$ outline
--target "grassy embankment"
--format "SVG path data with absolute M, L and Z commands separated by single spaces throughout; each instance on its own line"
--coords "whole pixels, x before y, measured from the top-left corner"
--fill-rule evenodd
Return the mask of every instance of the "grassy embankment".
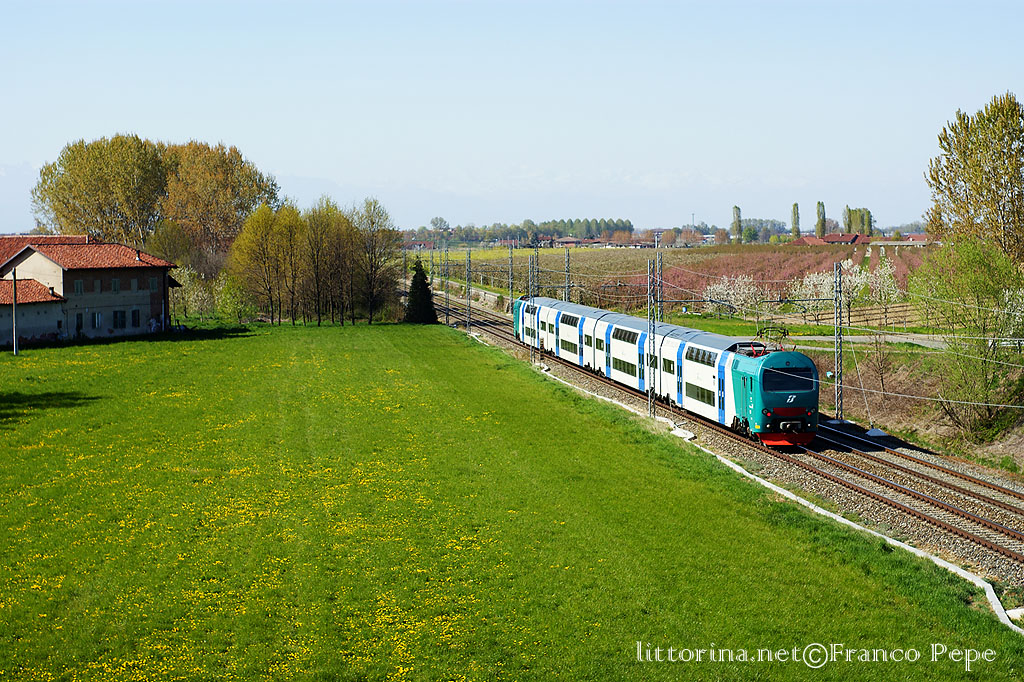
M 36 350 L 0 359 L 0 539 L 0 676 L 6 679 L 314 678 L 319 679 L 799 679 L 958 679 L 964 664 L 928 661 L 930 643 L 997 651 L 995 663 L 974 664 L 974 679 L 1008 679 L 1024 651 L 1024 641 L 975 606 L 979 593 L 945 572 L 772 499 L 704 455 L 650 429 L 621 412 L 548 383 L 514 360 L 442 328 L 254 328 L 233 335 Z M 813 642 L 844 642 L 847 647 L 918 648 L 923 660 L 904 664 L 839 663 L 816 672 L 800 664 L 654 664 L 635 661 L 637 639 L 662 647 L 794 648 Z

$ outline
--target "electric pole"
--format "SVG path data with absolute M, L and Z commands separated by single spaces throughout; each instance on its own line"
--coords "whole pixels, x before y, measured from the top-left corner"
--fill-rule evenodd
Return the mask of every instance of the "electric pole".
M 841 264 L 837 262 L 834 265 L 834 303 L 835 355 L 834 359 L 835 403 L 836 419 L 843 420 L 843 355 L 842 351 L 843 337 L 842 292 L 842 271 Z
M 467 245 L 466 262 L 466 327 L 467 335 L 471 330 L 471 252 Z
M 565 247 L 565 278 L 563 298 L 564 301 L 569 302 L 570 298 L 571 281 L 570 274 L 570 252 L 569 247 Z
M 646 384 L 649 416 L 655 416 L 654 389 L 654 373 L 650 366 L 649 358 L 653 357 L 655 348 L 654 340 L 655 334 L 655 301 L 654 272 L 654 262 L 649 259 L 648 264 L 647 299 L 647 311 L 648 325 L 647 348 L 641 349 L 640 370 L 643 374 L 646 370 L 647 380 Z

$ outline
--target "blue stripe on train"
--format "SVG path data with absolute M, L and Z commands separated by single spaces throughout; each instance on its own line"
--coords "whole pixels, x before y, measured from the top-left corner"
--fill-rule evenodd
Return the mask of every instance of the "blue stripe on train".
M 646 363 L 645 360 L 647 332 L 642 332 L 640 336 L 638 344 L 638 372 L 639 390 L 644 393 L 645 390 Z
M 677 352 L 676 366 L 677 378 L 677 403 L 681 408 L 683 404 L 683 359 L 684 349 L 686 345 L 685 341 L 680 343 Z
M 606 365 L 605 376 L 610 377 L 611 368 L 610 361 L 610 345 L 612 330 L 613 328 L 611 324 L 606 325 L 605 338 L 605 361 Z
M 580 317 L 578 329 L 578 364 L 581 368 L 584 364 L 583 351 L 584 346 L 583 341 L 583 329 L 586 318 L 584 317 Z
M 728 360 L 729 352 L 722 352 L 719 359 L 718 368 L 718 372 L 716 378 L 717 383 L 716 392 L 718 395 L 718 408 L 719 415 L 718 420 L 721 424 L 725 425 L 725 393 L 724 389 L 725 379 L 725 366 Z

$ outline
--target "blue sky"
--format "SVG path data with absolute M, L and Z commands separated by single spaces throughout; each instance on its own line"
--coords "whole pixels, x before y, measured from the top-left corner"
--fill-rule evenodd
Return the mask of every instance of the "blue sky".
M 725 226 L 736 203 L 747 217 L 789 219 L 791 204 L 799 201 L 803 226 L 810 228 L 818 199 L 837 218 L 844 205 L 869 207 L 883 227 L 917 220 L 930 203 L 923 173 L 937 152 L 937 134 L 958 108 L 972 113 L 1007 89 L 1024 97 L 1024 9 L 1016 2 L 462 2 L 135 2 L 0 2 L 0 233 L 32 228 L 29 193 L 41 165 L 55 159 L 66 142 L 128 132 L 172 143 L 195 139 L 236 145 L 256 165 L 277 177 L 284 193 L 308 206 L 323 192 L 344 204 L 377 195 L 402 228 L 424 225 L 436 214 L 461 224 L 581 217 L 629 218 L 639 227 L 674 226 L 696 220 Z

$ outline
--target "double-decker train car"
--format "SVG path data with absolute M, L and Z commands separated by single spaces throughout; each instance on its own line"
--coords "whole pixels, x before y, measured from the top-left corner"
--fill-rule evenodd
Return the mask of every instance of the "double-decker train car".
M 774 446 L 805 444 L 813 440 L 818 424 L 818 374 L 813 362 L 801 353 L 767 349 L 762 343 L 750 342 L 665 323 L 654 324 L 653 353 L 647 321 L 639 318 L 544 297 L 521 298 L 513 303 L 513 326 L 517 340 L 639 391 L 652 392 L 660 400 L 677 406 Z

